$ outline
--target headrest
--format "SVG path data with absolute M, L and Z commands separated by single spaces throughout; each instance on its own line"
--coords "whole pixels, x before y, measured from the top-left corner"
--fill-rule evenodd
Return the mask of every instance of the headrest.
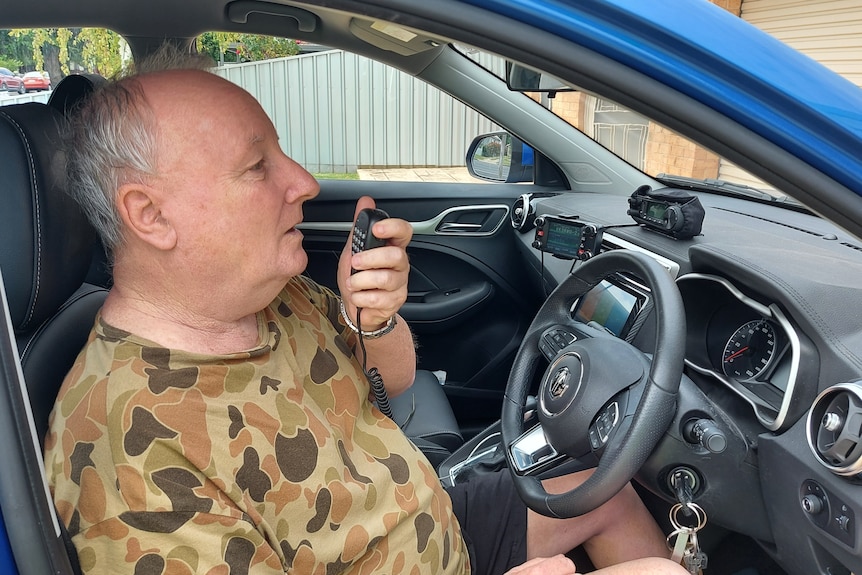
M 82 283 L 89 268 L 95 233 L 75 201 L 67 194 L 65 167 L 60 130 L 65 118 L 56 109 L 40 103 L 27 103 L 0 107 L 0 173 L 4 174 L 0 193 L 0 262 L 15 331 L 20 334 L 35 329 L 55 313 Z
M 62 114 L 67 117 L 81 101 L 98 87 L 107 82 L 107 80 L 101 76 L 94 74 L 73 74 L 65 77 L 60 81 L 54 89 L 48 101 L 48 106 L 52 107 Z

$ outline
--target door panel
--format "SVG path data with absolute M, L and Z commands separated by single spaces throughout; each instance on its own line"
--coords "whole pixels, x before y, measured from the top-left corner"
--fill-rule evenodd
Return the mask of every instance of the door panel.
M 499 417 L 502 397 L 511 364 L 524 333 L 543 297 L 528 281 L 519 260 L 513 229 L 509 223 L 509 208 L 520 195 L 534 190 L 532 186 L 500 184 L 419 183 L 322 180 L 320 196 L 305 206 L 304 245 L 309 255 L 308 276 L 334 289 L 337 259 L 348 235 L 356 198 L 366 194 L 375 198 L 379 207 L 414 224 L 414 237 L 407 249 L 411 264 L 408 301 L 400 312 L 410 324 L 416 338 L 419 368 L 446 373 L 446 390 L 460 423 L 466 432 L 483 427 Z

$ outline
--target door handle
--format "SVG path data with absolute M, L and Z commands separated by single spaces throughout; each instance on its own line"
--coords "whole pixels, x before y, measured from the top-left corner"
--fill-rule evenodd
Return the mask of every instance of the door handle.
M 482 224 L 474 223 L 443 222 L 437 227 L 437 232 L 442 233 L 460 233 L 474 231 L 482 230 Z

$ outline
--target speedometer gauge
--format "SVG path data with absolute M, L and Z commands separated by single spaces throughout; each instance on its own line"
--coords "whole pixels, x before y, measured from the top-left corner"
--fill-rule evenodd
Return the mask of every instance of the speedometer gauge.
M 775 354 L 777 345 L 775 329 L 770 322 L 761 319 L 748 322 L 737 329 L 729 339 L 722 354 L 722 369 L 727 376 L 745 380 L 754 378 L 764 370 L 771 362 Z

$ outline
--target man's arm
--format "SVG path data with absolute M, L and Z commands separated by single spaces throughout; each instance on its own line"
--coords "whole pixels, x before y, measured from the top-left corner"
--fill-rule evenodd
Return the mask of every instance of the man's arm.
M 416 359 L 413 337 L 406 323 L 397 313 L 406 300 L 408 275 L 410 268 L 406 250 L 412 236 L 412 228 L 408 222 L 393 217 L 376 223 L 373 229 L 374 235 L 386 241 L 386 246 L 355 254 L 351 252 L 351 238 L 347 241 L 339 262 L 338 282 L 344 306 L 344 311 L 352 323 L 356 325 L 357 309 L 362 308 L 360 318 L 362 331 L 367 333 L 382 330 L 388 326 L 391 318 L 395 318 L 394 329 L 376 338 L 364 338 L 364 342 L 368 368 L 376 367 L 383 379 L 387 391 L 394 397 L 411 386 L 415 377 Z M 374 201 L 366 196 L 358 200 L 354 219 L 361 209 L 375 206 Z M 361 363 L 364 358 L 361 346 L 357 345 L 356 354 Z M 351 276 L 351 268 L 358 271 Z

